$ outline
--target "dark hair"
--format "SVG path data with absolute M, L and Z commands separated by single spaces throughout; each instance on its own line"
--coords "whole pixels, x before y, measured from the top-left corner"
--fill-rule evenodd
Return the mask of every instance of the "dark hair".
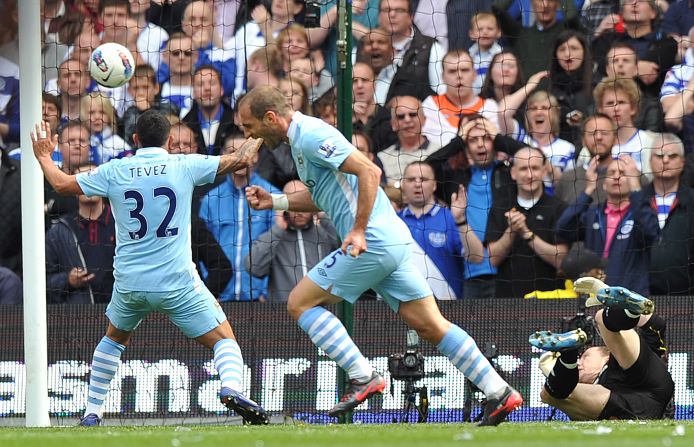
M 133 78 L 136 79 L 141 78 L 145 78 L 152 84 L 156 85 L 158 84 L 157 80 L 157 76 L 155 71 L 153 67 L 147 64 L 140 64 L 135 67 L 133 73 Z
M 110 6 L 121 7 L 127 7 L 128 15 L 131 15 L 131 8 L 129 0 L 100 0 L 98 7 L 98 14 L 102 14 L 105 8 Z
M 407 7 L 409 15 L 412 16 L 413 14 L 413 1 L 411 0 L 407 0 Z M 378 6 L 380 12 L 380 7 L 382 4 L 384 0 L 379 0 Z
M 78 120 L 74 119 L 67 122 L 59 127 L 58 132 L 59 142 L 63 142 L 62 136 L 64 132 L 71 128 L 75 127 L 79 127 L 85 130 L 89 136 L 90 132 L 86 124 Z
M 494 96 L 494 82 L 491 75 L 492 68 L 496 62 L 497 64 L 503 55 L 511 55 L 516 59 L 518 74 L 517 79 L 511 87 L 511 94 L 524 86 L 526 81 L 518 57 L 515 52 L 509 49 L 504 49 L 493 57 L 491 62 L 481 90 L 480 95 L 483 99 L 490 99 L 497 100 Z
M 363 130 L 359 129 L 355 129 L 352 133 L 352 137 L 359 136 L 363 138 L 367 145 L 367 149 L 369 153 L 374 153 L 373 145 L 373 141 L 369 134 Z
M 171 125 L 165 115 L 153 109 L 149 109 L 140 115 L 136 124 L 136 133 L 139 139 L 140 147 L 163 147 L 169 137 Z
M 554 44 L 551 54 L 551 60 L 549 72 L 550 90 L 565 90 L 565 86 L 557 82 L 561 73 L 566 73 L 559 63 L 556 54 L 558 48 L 572 38 L 576 38 L 584 49 L 584 55 L 582 65 L 575 71 L 580 72 L 580 79 L 582 86 L 582 91 L 587 98 L 591 98 L 592 86 L 592 72 L 593 66 L 590 51 L 590 47 L 584 34 L 573 30 L 565 30 L 559 34 Z
M 625 49 L 626 49 L 633 52 L 637 62 L 638 62 L 639 59 L 638 54 L 635 48 L 629 43 L 625 41 L 618 41 L 613 44 L 610 47 L 606 53 L 605 57 L 606 57 L 605 63 L 606 62 L 607 64 L 607 56 L 609 52 L 620 48 Z
M 320 117 L 322 113 L 330 108 L 333 108 L 334 112 L 337 113 L 337 97 L 336 93 L 335 88 L 331 88 L 313 102 L 313 112 L 315 117 Z
M 217 75 L 218 79 L 221 83 L 222 78 L 221 73 L 217 67 L 211 64 L 204 64 L 199 66 L 195 69 L 193 74 L 196 75 L 201 71 L 206 69 L 209 70 L 213 71 Z
M 49 93 L 43 92 L 42 95 L 42 101 L 48 103 L 52 104 L 57 108 L 59 117 L 62 116 L 62 103 L 59 98 L 58 96 L 53 95 Z

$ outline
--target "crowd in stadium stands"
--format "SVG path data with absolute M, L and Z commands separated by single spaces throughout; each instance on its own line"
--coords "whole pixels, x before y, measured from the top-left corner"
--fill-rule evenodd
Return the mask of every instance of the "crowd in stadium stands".
M 521 297 L 537 291 L 561 289 L 570 277 L 562 261 L 588 249 L 603 259 L 608 283 L 655 295 L 694 295 L 694 95 L 694 0 L 352 0 L 353 144 L 383 170 L 382 185 L 418 241 L 424 273 L 442 300 L 469 297 Z M 138 117 L 151 107 L 165 113 L 173 124 L 171 153 L 219 154 L 235 150 L 245 137 L 235 107 L 242 95 L 261 84 L 277 86 L 295 109 L 335 125 L 338 108 L 336 81 L 337 1 L 320 2 L 319 27 L 304 27 L 308 3 L 303 0 L 42 0 L 43 117 L 59 137 L 53 160 L 66 174 L 81 171 L 136 152 L 132 136 Z M 194 194 L 193 254 L 207 285 L 220 300 L 282 301 L 298 280 L 339 242 L 327 216 L 250 210 L 242 188 L 253 183 L 272 191 L 301 188 L 288 143 L 261 148 L 253 168 L 231 174 Z M 47 295 L 51 303 L 108 302 L 113 284 L 112 266 L 114 229 L 108 203 L 88 197 L 64 198 L 45 183 Z M 0 1 L 0 303 L 21 303 L 21 258 L 18 0 Z M 128 46 L 137 63 L 129 84 L 112 89 L 95 84 L 86 69 L 92 50 L 106 41 Z

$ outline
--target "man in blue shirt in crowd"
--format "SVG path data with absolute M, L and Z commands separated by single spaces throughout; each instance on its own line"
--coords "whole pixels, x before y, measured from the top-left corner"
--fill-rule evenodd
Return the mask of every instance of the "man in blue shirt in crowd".
M 108 329 L 94 352 L 86 409 L 80 425 L 95 426 L 100 424 L 103 411 L 103 403 L 119 365 L 121 355 L 130 341 L 132 333 L 146 315 L 158 309 L 186 334 L 214 352 L 214 362 L 222 383 L 220 399 L 223 404 L 234 410 L 249 423 L 268 423 L 267 414 L 260 406 L 242 394 L 243 359 L 231 327 L 218 303 L 201 281 L 192 261 L 190 236 L 191 202 L 194 187 L 213 181 L 216 175 L 234 171 L 249 164 L 263 140 L 250 140 L 235 153 L 219 157 L 195 155 L 170 155 L 167 150 L 172 140 L 169 121 L 159 112 L 148 110 L 139 117 L 134 141 L 139 149 L 134 157 L 112 160 L 91 171 L 71 176 L 57 168 L 50 157 L 57 140 L 46 121 L 37 126 L 32 138 L 34 153 L 47 179 L 57 192 L 65 194 L 107 197 L 112 206 L 117 227 L 114 266 L 114 291 L 106 312 L 109 319 Z
M 217 241 L 232 265 L 233 276 L 219 297 L 220 301 L 264 301 L 268 296 L 268 279 L 251 276 L 245 266 L 244 259 L 249 254 L 251 242 L 256 240 L 273 226 L 274 216 L 272 210 L 255 210 L 248 207 L 245 192 L 246 185 L 257 185 L 274 193 L 280 193 L 278 189 L 258 175 L 253 169 L 254 159 L 249 166 L 230 173 L 223 182 L 206 194 L 200 201 L 200 217 Z M 228 154 L 233 153 L 245 143 L 242 135 L 232 135 L 226 139 L 223 153 Z M 248 225 L 249 218 L 252 224 Z
M 437 300 L 463 298 L 463 258 L 469 258 L 471 253 L 476 253 L 472 259 L 481 260 L 484 256 L 482 244 L 477 237 L 467 237 L 470 230 L 465 214 L 467 206 L 465 193 L 457 194 L 457 200 L 451 204 L 450 209 L 438 204 L 434 195 L 437 186 L 433 167 L 425 162 L 412 162 L 403 170 L 402 189 L 403 200 L 407 205 L 399 214 L 408 227 L 414 239 L 422 250 L 413 249 L 413 254 L 423 256 L 425 264 L 419 267 L 432 289 Z
M 501 378 L 465 331 L 442 316 L 426 281 L 416 268 L 411 258 L 410 247 L 414 242 L 406 225 L 398 218 L 385 193 L 379 186 L 381 171 L 334 128 L 321 120 L 292 111 L 284 95 L 275 87 L 263 86 L 252 90 L 239 102 L 239 117 L 247 136 L 262 137 L 272 149 L 282 141 L 289 141 L 300 178 L 309 189 L 291 195 L 279 194 L 272 195 L 260 187 L 250 186 L 246 192 L 250 205 L 255 209 L 268 209 L 317 212 L 323 209 L 333 222 L 343 242 L 341 247 L 314 266 L 291 292 L 288 301 L 288 311 L 317 346 L 346 371 L 351 380 L 347 393 L 327 414 L 335 417 L 350 411 L 371 396 L 385 390 L 385 380 L 372 367 L 356 346 L 340 321 L 323 306 L 344 300 L 354 303 L 365 290 L 372 288 L 423 338 L 436 345 L 468 379 L 486 394 L 487 400 L 481 425 L 498 425 L 511 412 L 522 404 L 522 396 Z

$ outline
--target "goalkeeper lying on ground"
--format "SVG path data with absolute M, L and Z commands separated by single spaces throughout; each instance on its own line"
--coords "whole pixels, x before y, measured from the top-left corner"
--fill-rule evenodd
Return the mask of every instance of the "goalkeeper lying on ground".
M 587 343 L 587 334 L 580 329 L 560 334 L 543 331 L 532 334 L 528 340 L 531 345 L 549 352 L 542 356 L 540 363 L 547 380 L 541 393 L 542 401 L 561 410 L 574 420 L 627 419 L 658 419 L 662 417 L 674 393 L 674 383 L 661 356 L 666 351 L 662 337 L 665 325 L 663 319 L 652 315 L 654 306 L 652 301 L 621 287 L 609 287 L 596 278 L 579 278 L 575 284 L 576 291 L 590 294 L 585 306 L 605 305 L 595 316 L 596 326 L 606 345 L 590 347 L 579 357 L 579 350 Z

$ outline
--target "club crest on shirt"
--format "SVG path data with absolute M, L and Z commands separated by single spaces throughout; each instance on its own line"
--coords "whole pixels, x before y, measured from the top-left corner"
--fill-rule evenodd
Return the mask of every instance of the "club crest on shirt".
M 618 239 L 625 239 L 629 238 L 630 234 L 632 231 L 634 227 L 634 221 L 632 220 L 626 220 L 620 229 L 620 234 L 615 237 Z
M 318 150 L 319 153 L 323 154 L 325 158 L 329 158 L 334 153 L 337 148 L 336 145 L 329 141 L 327 141 L 320 145 L 320 146 Z
M 429 242 L 432 246 L 437 248 L 442 247 L 445 245 L 446 241 L 446 234 L 442 232 L 430 232 L 428 236 Z

